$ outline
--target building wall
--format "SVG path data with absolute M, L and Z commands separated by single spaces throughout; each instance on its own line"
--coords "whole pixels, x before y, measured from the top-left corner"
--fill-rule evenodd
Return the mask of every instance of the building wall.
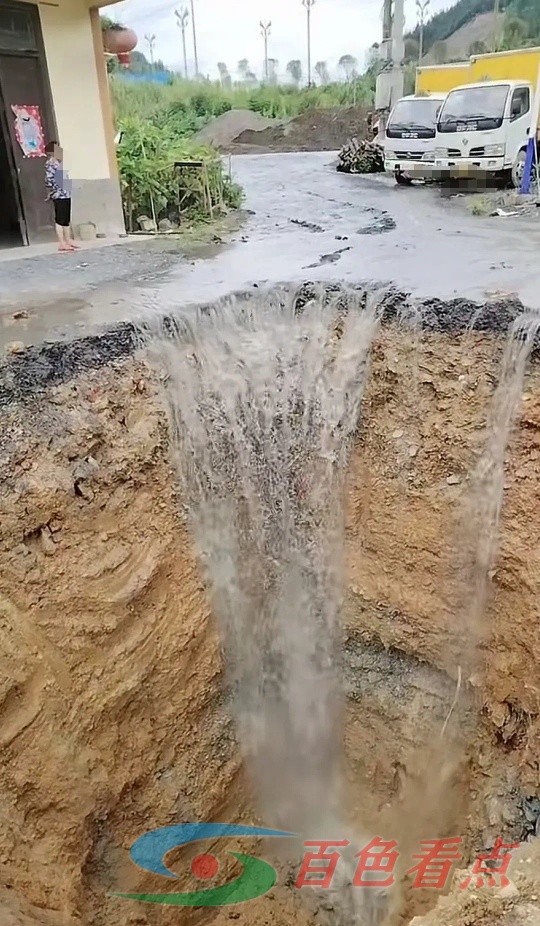
M 98 66 L 106 67 L 100 59 L 100 49 L 96 50 L 96 24 L 92 25 L 92 16 L 97 17 L 97 11 L 89 10 L 86 0 L 59 0 L 54 4 L 38 4 L 59 140 L 64 150 L 65 164 L 73 180 L 73 225 L 94 223 L 98 234 L 117 235 L 125 232 L 114 152 L 111 141 L 112 129 L 110 110 L 106 96 L 108 89 L 98 71 Z

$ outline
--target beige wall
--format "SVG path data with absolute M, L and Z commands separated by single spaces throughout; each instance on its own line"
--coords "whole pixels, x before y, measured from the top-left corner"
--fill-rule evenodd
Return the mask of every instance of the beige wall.
M 57 5 L 39 4 L 40 15 L 59 138 L 64 150 L 65 163 L 74 180 L 93 180 L 110 178 L 111 174 L 96 66 L 96 62 L 89 9 L 86 0 L 57 0 Z

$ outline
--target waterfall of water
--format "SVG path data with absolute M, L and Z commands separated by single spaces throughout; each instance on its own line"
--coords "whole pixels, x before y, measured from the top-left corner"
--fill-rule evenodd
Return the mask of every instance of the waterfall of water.
M 358 425 L 371 345 L 381 317 L 378 297 L 344 291 L 330 298 L 321 287 L 302 303 L 294 292 L 280 290 L 244 299 L 229 299 L 209 309 L 187 312 L 150 337 L 151 350 L 164 373 L 173 455 L 197 548 L 208 578 L 234 696 L 234 709 L 240 743 L 254 782 L 263 823 L 301 834 L 305 838 L 343 837 L 340 774 L 342 743 L 338 640 L 338 615 L 342 594 L 343 480 L 351 439 Z M 471 477 L 463 575 L 463 666 L 466 679 L 476 651 L 496 547 L 503 488 L 504 454 L 521 395 L 526 363 L 540 324 L 539 317 L 521 316 L 511 330 L 489 419 L 484 450 Z M 391 909 L 384 891 L 348 891 L 351 878 L 346 874 L 338 887 L 340 898 L 333 922 L 370 925 L 385 921 Z M 444 797 L 446 748 L 437 744 L 431 784 L 410 834 L 413 842 Z M 353 860 L 345 858 L 344 872 L 353 872 Z
M 484 445 L 476 465 L 471 474 L 469 491 L 464 509 L 463 546 L 459 572 L 463 598 L 461 603 L 462 665 L 467 676 L 475 670 L 479 643 L 489 630 L 484 621 L 492 571 L 494 566 L 498 547 L 500 518 L 504 492 L 504 464 L 508 443 L 521 400 L 526 367 L 540 327 L 540 314 L 523 314 L 517 318 L 510 328 L 502 360 L 498 383 L 488 413 Z
M 342 593 L 342 480 L 351 437 L 358 423 L 371 343 L 378 324 L 377 302 L 360 293 L 328 299 L 322 290 L 301 307 L 294 293 L 278 292 L 243 301 L 231 299 L 211 309 L 178 319 L 174 336 L 159 335 L 152 344 L 166 370 L 166 389 L 175 459 L 198 550 L 207 573 L 230 676 L 235 692 L 235 713 L 242 750 L 251 767 L 265 823 L 305 834 L 338 812 L 342 742 L 336 656 L 337 615 Z

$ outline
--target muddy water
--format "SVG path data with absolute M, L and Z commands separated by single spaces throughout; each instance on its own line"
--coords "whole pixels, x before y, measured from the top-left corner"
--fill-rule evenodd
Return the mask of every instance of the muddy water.
M 509 440 L 522 399 L 524 378 L 531 351 L 540 328 L 540 313 L 518 317 L 511 327 L 501 365 L 499 381 L 489 410 L 484 447 L 471 476 L 468 498 L 464 507 L 462 526 L 463 547 L 460 567 L 462 574 L 463 598 L 461 602 L 462 635 L 465 643 L 462 656 L 462 666 L 467 678 L 477 669 L 478 645 L 489 633 L 490 629 L 486 622 L 486 607 L 490 590 L 490 578 L 495 565 L 498 548 L 505 479 L 505 460 Z
M 312 279 L 353 283 L 369 280 L 390 281 L 419 298 L 475 298 L 482 301 L 497 294 L 517 293 L 527 306 L 540 306 L 537 261 L 540 233 L 536 217 L 510 219 L 472 217 L 462 201 L 442 201 L 437 188 L 397 188 L 390 178 L 338 175 L 329 154 L 308 153 L 238 157 L 232 162 L 235 176 L 245 189 L 248 220 L 243 230 L 226 237 L 227 243 L 200 259 L 165 258 L 149 243 L 150 262 L 143 246 L 106 248 L 106 252 L 84 252 L 84 257 L 68 255 L 60 268 L 57 254 L 39 264 L 16 261 L 3 265 L 0 293 L 5 301 L 6 321 L 0 328 L 0 344 L 15 340 L 31 343 L 93 331 L 105 324 L 219 298 L 239 289 Z M 17 306 L 29 311 L 28 317 L 12 325 L 10 314 Z M 141 279 L 141 268 L 150 266 L 146 282 Z M 100 265 L 106 260 L 106 273 Z
M 373 298 L 351 294 L 330 301 L 321 289 L 300 309 L 296 292 L 279 291 L 244 301 L 228 300 L 202 311 L 177 317 L 174 328 L 150 334 L 151 355 L 164 374 L 173 454 L 201 560 L 208 574 L 236 699 L 235 713 L 241 744 L 258 792 L 260 811 L 266 822 L 309 838 L 324 838 L 344 826 L 345 814 L 340 777 L 342 743 L 337 625 L 342 593 L 342 478 L 347 461 L 350 437 L 357 427 L 368 372 L 367 359 L 382 311 Z M 459 660 L 456 691 L 437 735 L 407 757 L 407 764 L 419 774 L 406 790 L 407 804 L 388 821 L 410 853 L 418 850 L 430 827 L 455 825 L 464 791 L 457 781 L 469 744 L 462 722 L 471 705 L 462 690 L 478 665 L 479 647 L 490 631 L 485 619 L 490 573 L 495 563 L 504 480 L 504 456 L 521 397 L 526 365 L 540 325 L 539 316 L 522 316 L 512 328 L 490 414 L 484 447 L 472 476 L 462 544 L 464 556 L 457 582 L 463 604 L 457 616 Z M 335 924 L 361 922 L 367 926 L 398 920 L 404 911 L 401 886 L 390 894 L 350 889 L 356 865 L 345 850 L 333 908 Z
M 359 427 L 362 398 L 368 375 L 368 356 L 380 322 L 380 303 L 371 295 L 353 293 L 329 300 L 323 288 L 307 302 L 300 303 L 294 290 L 262 295 L 248 302 L 226 301 L 205 311 L 179 317 L 173 339 L 167 330 L 151 337 L 150 348 L 158 366 L 164 367 L 173 459 L 180 475 L 183 502 L 190 512 L 196 545 L 209 580 L 235 697 L 235 711 L 240 743 L 258 794 L 258 811 L 270 825 L 298 835 L 297 864 L 303 839 L 335 838 L 346 829 L 341 777 L 343 741 L 338 620 L 343 593 L 344 477 L 353 434 Z M 334 923 L 374 925 L 384 920 L 385 896 L 350 889 L 356 862 L 345 854 L 334 884 Z M 294 859 L 294 850 L 287 846 L 288 859 Z
M 179 318 L 175 338 L 159 332 L 151 341 L 152 356 L 166 371 L 166 398 L 170 413 L 173 457 L 181 477 L 182 497 L 190 512 L 196 544 L 209 579 L 236 698 L 236 714 L 241 743 L 253 773 L 264 819 L 271 825 L 314 838 L 339 821 L 341 744 L 337 632 L 338 612 L 343 593 L 343 479 L 352 434 L 358 425 L 370 346 L 378 326 L 377 302 L 353 294 L 339 308 L 322 293 L 300 308 L 293 293 L 282 292 L 246 303 L 226 302 L 207 312 Z

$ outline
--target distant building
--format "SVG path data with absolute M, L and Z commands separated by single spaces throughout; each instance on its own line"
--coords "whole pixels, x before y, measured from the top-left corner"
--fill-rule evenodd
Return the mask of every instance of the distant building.
M 73 226 L 94 223 L 98 234 L 112 236 L 124 233 L 124 227 L 114 139 L 114 130 L 98 6 L 107 6 L 112 0 L 27 0 L 0 0 L 0 246 L 35 243 L 50 240 L 53 236 L 51 205 L 46 200 L 43 145 L 53 139 L 58 140 L 64 149 L 65 165 L 72 179 L 73 195 Z

